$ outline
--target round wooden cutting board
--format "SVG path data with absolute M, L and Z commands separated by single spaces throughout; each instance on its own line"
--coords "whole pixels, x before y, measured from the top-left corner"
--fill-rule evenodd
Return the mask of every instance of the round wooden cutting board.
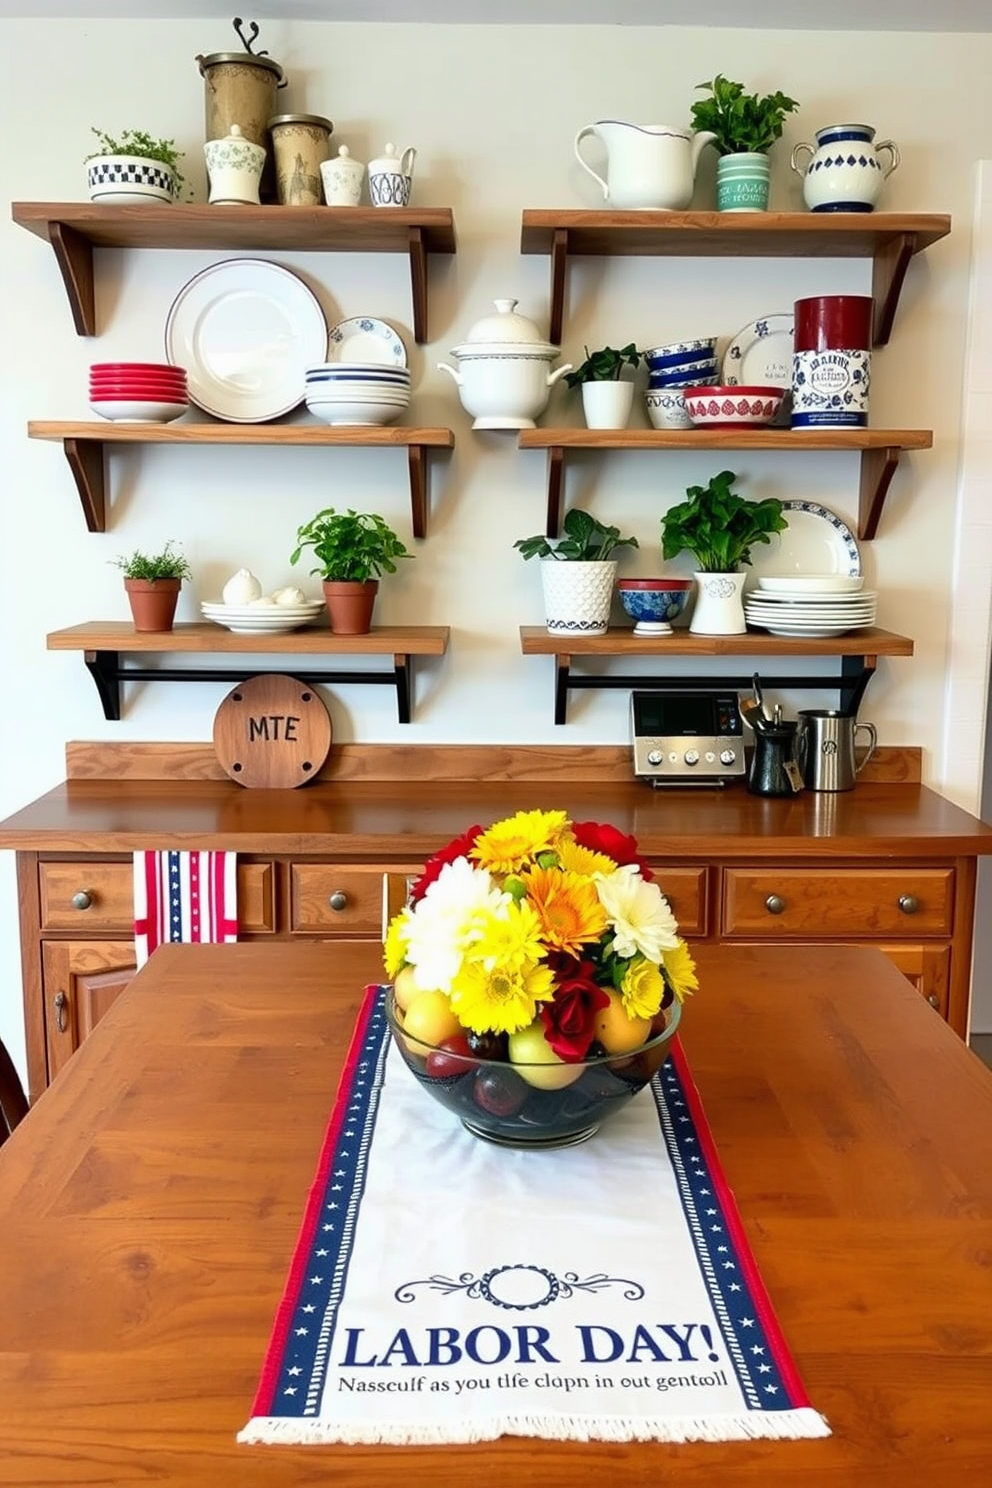
M 313 688 L 285 674 L 264 674 L 243 681 L 228 694 L 216 713 L 213 726 L 213 742 L 218 761 L 231 779 L 248 788 L 294 788 L 316 777 L 328 755 L 332 737 L 331 721 L 325 706 Z

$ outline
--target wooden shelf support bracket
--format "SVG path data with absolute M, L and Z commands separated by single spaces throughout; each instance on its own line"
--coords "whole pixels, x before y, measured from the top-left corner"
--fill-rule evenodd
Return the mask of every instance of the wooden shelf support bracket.
M 547 468 L 548 476 L 548 495 L 546 525 L 546 537 L 551 538 L 558 537 L 560 529 L 562 496 L 564 481 L 564 449 L 560 446 L 551 446 L 548 450 Z
M 105 444 L 97 439 L 66 438 L 63 442 L 63 449 L 76 485 L 88 531 L 102 533 L 106 531 L 106 491 Z
M 551 276 L 549 341 L 556 345 L 560 345 L 563 327 L 564 309 L 568 255 L 568 229 L 558 228 L 554 232 L 551 249 Z
M 903 233 L 883 243 L 876 243 L 873 258 L 872 293 L 875 305 L 874 314 L 873 341 L 876 346 L 886 345 L 889 340 L 904 280 L 909 264 L 917 249 L 917 234 Z
M 412 313 L 415 343 L 422 344 L 428 340 L 428 331 L 427 256 L 422 229 L 414 227 L 409 230 L 409 255 L 411 279 Z
M 888 488 L 898 465 L 901 451 L 897 446 L 880 447 L 862 450 L 859 495 L 859 537 L 865 541 L 875 539 Z
M 48 223 L 48 234 L 64 284 L 76 332 L 82 336 L 95 336 L 96 330 L 93 248 L 92 242 L 77 230 L 54 219 Z

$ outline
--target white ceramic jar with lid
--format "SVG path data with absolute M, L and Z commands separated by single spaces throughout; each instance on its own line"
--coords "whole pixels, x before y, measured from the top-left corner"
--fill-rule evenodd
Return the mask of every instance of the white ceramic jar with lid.
M 210 183 L 209 204 L 242 204 L 259 205 L 259 185 L 267 151 L 245 137 L 239 125 L 233 123 L 227 136 L 206 142 L 203 148 Z
M 450 351 L 459 364 L 458 370 L 442 362 L 436 365 L 456 382 L 463 407 L 474 417 L 474 429 L 515 429 L 535 427 L 535 420 L 545 411 L 553 384 L 572 368 L 570 363 L 550 371 L 561 350 L 542 337 L 536 322 L 516 312 L 517 300 L 502 299 L 494 301 L 496 313 L 482 318 L 470 328 L 465 342 Z

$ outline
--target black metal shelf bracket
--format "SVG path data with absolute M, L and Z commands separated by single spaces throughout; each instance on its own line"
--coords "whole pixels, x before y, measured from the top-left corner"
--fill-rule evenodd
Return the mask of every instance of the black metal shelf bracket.
M 105 718 L 109 721 L 120 721 L 122 714 L 122 684 L 126 682 L 241 682 L 259 674 L 259 668 L 154 668 L 122 665 L 119 651 L 91 651 L 83 652 L 85 664 L 96 685 Z M 338 685 L 353 684 L 392 686 L 396 691 L 398 720 L 402 724 L 411 723 L 412 683 L 412 658 L 408 655 L 395 655 L 392 670 L 366 670 L 300 671 L 293 667 L 291 675 L 307 685 L 330 684 Z
M 567 722 L 568 692 L 574 690 L 619 689 L 663 691 L 667 690 L 688 691 L 717 689 L 750 693 L 754 672 L 738 676 L 676 677 L 638 676 L 625 674 L 593 675 L 572 672 L 568 655 L 555 655 L 555 671 L 554 722 L 559 725 Z M 809 690 L 839 690 L 841 710 L 855 712 L 875 669 L 875 656 L 845 656 L 841 659 L 840 674 L 807 676 L 792 674 L 776 676 L 761 673 L 762 686 L 768 688 L 799 688 Z

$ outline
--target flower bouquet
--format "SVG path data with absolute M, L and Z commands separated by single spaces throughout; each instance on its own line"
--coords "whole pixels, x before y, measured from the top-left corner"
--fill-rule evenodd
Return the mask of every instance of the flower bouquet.
M 606 823 L 570 821 L 564 810 L 520 812 L 487 828 L 475 825 L 429 859 L 405 906 L 388 925 L 384 949 L 385 969 L 393 984 L 386 1010 L 401 1053 L 417 1078 L 475 1134 L 512 1145 L 558 1145 L 591 1136 L 602 1119 L 645 1085 L 664 1061 L 684 996 L 697 988 L 695 967 L 674 916 L 634 840 Z

